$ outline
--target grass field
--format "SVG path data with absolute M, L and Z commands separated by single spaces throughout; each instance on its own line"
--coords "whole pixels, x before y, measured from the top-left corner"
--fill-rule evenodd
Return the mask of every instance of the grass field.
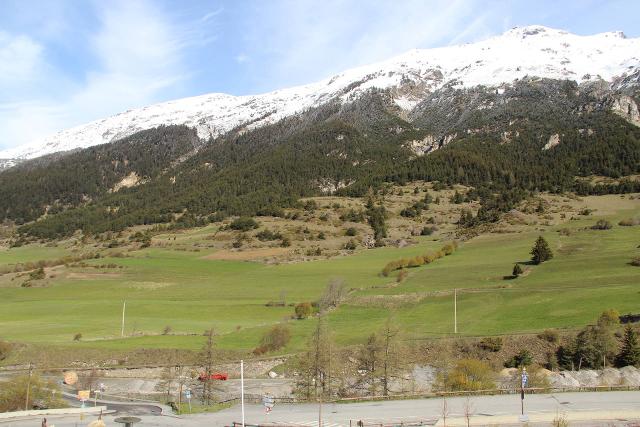
M 303 262 L 273 264 L 251 261 L 206 259 L 218 249 L 203 246 L 213 227 L 155 237 L 153 241 L 176 241 L 182 250 L 187 245 L 198 245 L 198 252 L 156 247 L 129 252 L 127 257 L 89 260 L 85 266 L 50 268 L 45 286 L 21 287 L 0 276 L 0 337 L 9 341 L 51 344 L 68 348 L 123 350 L 142 348 L 199 349 L 203 343 L 202 332 L 212 326 L 220 335 L 217 342 L 221 348 L 248 351 L 256 346 L 267 327 L 290 318 L 294 307 L 267 307 L 267 302 L 285 298 L 288 303 L 317 300 L 331 278 L 341 278 L 352 291 L 344 304 L 329 314 L 329 322 L 338 344 L 360 343 L 392 314 L 411 340 L 453 333 L 453 288 L 458 289 L 458 327 L 460 335 L 485 335 L 530 332 L 548 328 L 574 328 L 590 322 L 604 309 L 614 308 L 623 313 L 640 313 L 640 268 L 629 265 L 630 259 L 640 254 L 640 227 L 618 227 L 618 220 L 640 215 L 640 199 L 600 196 L 573 203 L 573 209 L 587 205 L 597 210 L 590 216 L 569 215 L 561 221 L 559 209 L 548 226 L 541 222 L 509 228 L 509 233 L 486 233 L 463 243 L 455 253 L 426 266 L 410 269 L 407 279 L 395 286 L 395 274 L 384 278 L 378 274 L 387 262 L 441 248 L 445 239 L 440 236 L 414 238 L 417 244 L 401 248 L 389 247 L 357 251 L 353 255 Z M 68 254 L 71 249 L 33 245 L 0 251 L 0 265 L 55 258 Z M 538 235 L 545 235 L 556 256 L 540 266 L 523 264 L 526 273 L 515 280 L 504 280 L 516 262 L 527 263 L 530 249 Z M 299 350 L 314 326 L 314 319 L 290 321 L 294 337 L 284 352 Z M 607 218 L 615 225 L 611 230 L 599 231 L 589 229 L 599 218 Z M 126 299 L 125 338 L 120 337 L 122 306 Z M 161 335 L 165 326 L 171 326 L 171 334 Z M 74 343 L 73 336 L 81 332 L 82 340 Z M 558 230 L 569 229 L 561 235 Z

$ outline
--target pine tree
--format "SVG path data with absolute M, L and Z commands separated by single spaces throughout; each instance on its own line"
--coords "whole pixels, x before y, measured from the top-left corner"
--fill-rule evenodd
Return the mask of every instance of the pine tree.
M 638 337 L 637 333 L 629 323 L 625 328 L 622 348 L 617 358 L 617 364 L 619 367 L 630 366 L 640 367 L 640 345 L 638 342 Z
M 515 264 L 512 271 L 512 276 L 517 278 L 519 275 L 523 273 L 523 271 L 520 265 L 519 264 Z
M 553 258 L 553 253 L 548 244 L 546 240 L 541 236 L 539 236 L 535 243 L 535 244 L 531 251 L 532 259 L 533 264 L 540 264 L 544 262 Z

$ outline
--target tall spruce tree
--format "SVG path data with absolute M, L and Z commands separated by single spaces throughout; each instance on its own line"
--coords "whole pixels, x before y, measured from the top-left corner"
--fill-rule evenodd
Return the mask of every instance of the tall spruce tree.
M 533 264 L 540 264 L 544 262 L 553 258 L 553 253 L 547 241 L 541 236 L 539 236 L 535 243 L 535 244 L 531 251 L 532 259 Z
M 616 363 L 618 367 L 631 366 L 640 367 L 640 345 L 638 342 L 638 337 L 637 333 L 629 323 L 625 328 L 622 348 L 617 358 Z

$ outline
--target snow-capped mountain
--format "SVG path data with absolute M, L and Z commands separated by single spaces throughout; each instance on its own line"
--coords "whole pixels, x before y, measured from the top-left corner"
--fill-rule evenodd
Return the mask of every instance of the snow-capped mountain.
M 477 43 L 431 49 L 413 50 L 386 61 L 349 70 L 315 83 L 253 96 L 235 96 L 216 93 L 176 100 L 129 111 L 59 132 L 40 141 L 0 152 L 0 159 L 10 166 L 6 159 L 29 159 L 52 153 L 107 143 L 142 130 L 164 125 L 181 124 L 196 128 L 199 136 L 204 139 L 217 136 L 237 127 L 253 128 L 270 123 L 333 100 L 349 101 L 370 88 L 391 89 L 396 104 L 406 110 L 410 110 L 426 95 L 446 85 L 463 88 L 481 85 L 496 87 L 527 76 L 574 80 L 580 82 L 600 79 L 612 83 L 621 82 L 626 77 L 640 70 L 640 38 L 630 39 L 619 32 L 605 33 L 589 36 L 581 36 L 541 26 L 529 26 L 510 30 L 503 34 Z

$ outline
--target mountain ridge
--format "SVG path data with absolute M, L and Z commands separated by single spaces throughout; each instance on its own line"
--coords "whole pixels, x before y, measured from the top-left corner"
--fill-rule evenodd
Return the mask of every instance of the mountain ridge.
M 64 130 L 42 140 L 0 152 L 0 168 L 13 166 L 19 161 L 53 153 L 88 147 L 111 142 L 144 130 L 164 125 L 184 125 L 195 128 L 200 138 L 204 140 L 220 136 L 233 129 L 251 130 L 332 101 L 350 102 L 372 88 L 389 90 L 396 105 L 406 111 L 410 111 L 426 96 L 446 86 L 457 88 L 469 88 L 482 85 L 496 88 L 526 77 L 536 77 L 574 80 L 582 83 L 603 81 L 610 85 L 636 85 L 637 81 L 629 77 L 640 72 L 640 38 L 629 39 L 620 32 L 601 33 L 589 36 L 581 36 L 542 26 L 535 25 L 515 28 L 502 34 L 476 43 L 428 49 L 415 49 L 382 62 L 351 69 L 314 83 L 273 91 L 265 94 L 238 96 L 216 93 L 174 100 L 129 111 Z M 637 102 L 630 98 L 619 108 L 637 112 Z

